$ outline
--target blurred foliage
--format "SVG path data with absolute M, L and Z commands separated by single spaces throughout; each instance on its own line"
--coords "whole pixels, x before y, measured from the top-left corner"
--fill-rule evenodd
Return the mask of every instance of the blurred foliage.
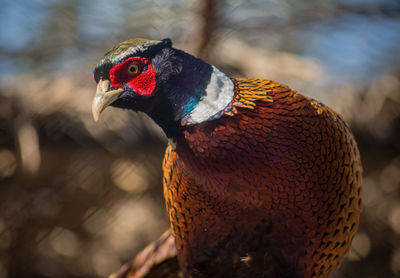
M 400 20 L 400 3 L 394 0 L 279 0 L 188 1 L 178 0 L 130 1 L 126 0 L 100 1 L 66 0 L 36 1 L 21 0 L 17 1 L 0 1 L 0 79 L 0 277 L 104 277 L 132 258 L 136 252 L 169 227 L 163 204 L 161 178 L 161 161 L 166 142 L 161 131 L 144 115 L 113 109 L 105 110 L 99 125 L 93 122 L 90 112 L 91 99 L 95 90 L 91 74 L 94 66 L 106 50 L 120 41 L 133 37 L 172 38 L 177 47 L 204 58 L 233 76 L 263 77 L 283 82 L 304 94 L 321 100 L 343 115 L 352 128 L 360 147 L 364 168 L 364 211 L 360 228 L 349 257 L 331 277 L 395 277 L 400 275 Z

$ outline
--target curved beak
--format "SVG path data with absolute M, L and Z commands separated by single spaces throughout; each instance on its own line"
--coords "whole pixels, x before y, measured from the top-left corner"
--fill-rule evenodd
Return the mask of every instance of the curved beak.
M 125 91 L 121 88 L 114 90 L 110 90 L 111 86 L 110 81 L 106 80 L 100 80 L 97 86 L 96 94 L 93 100 L 92 105 L 92 112 L 94 120 L 97 122 L 99 118 L 101 112 L 109 105 L 117 99 L 120 94 L 124 92 Z

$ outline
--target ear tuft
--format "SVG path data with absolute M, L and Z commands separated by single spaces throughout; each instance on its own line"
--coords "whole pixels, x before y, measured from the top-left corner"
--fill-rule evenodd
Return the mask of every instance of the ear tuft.
M 158 73 L 162 80 L 166 80 L 170 78 L 170 77 L 174 75 L 178 75 L 182 70 L 182 62 L 180 58 L 175 53 L 174 49 L 173 49 L 169 47 L 165 47 L 155 56 L 153 60 L 153 64 L 157 73 Z
M 163 47 L 161 48 L 171 48 L 172 46 L 172 42 L 170 38 L 166 38 L 162 40 L 161 40 Z

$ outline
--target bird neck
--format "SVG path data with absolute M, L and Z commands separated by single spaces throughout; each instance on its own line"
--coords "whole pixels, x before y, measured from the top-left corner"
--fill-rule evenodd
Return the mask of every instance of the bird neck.
M 234 96 L 234 86 L 232 80 L 217 68 L 197 58 L 182 51 L 174 49 L 166 49 L 153 59 L 155 68 L 158 69 L 162 85 L 159 90 L 159 105 L 154 106 L 149 115 L 164 131 L 169 138 L 175 138 L 180 135 L 179 132 L 184 125 L 195 125 L 212 119 L 219 118 L 224 110 L 231 102 Z
M 182 120 L 182 124 L 187 125 L 199 124 L 213 119 L 219 118 L 226 107 L 232 102 L 234 95 L 234 85 L 232 81 L 229 77 L 214 66 L 212 66 L 212 71 L 210 79 L 206 86 L 204 96 L 197 103 L 190 112 Z

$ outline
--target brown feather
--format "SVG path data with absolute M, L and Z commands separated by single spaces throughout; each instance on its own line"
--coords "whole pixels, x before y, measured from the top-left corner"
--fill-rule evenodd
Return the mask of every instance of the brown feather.
M 218 120 L 185 127 L 184 138 L 178 138 L 176 150 L 167 149 L 164 161 L 164 192 L 172 233 L 175 238 L 180 264 L 186 277 L 326 277 L 331 270 L 337 267 L 348 252 L 351 241 L 357 229 L 361 208 L 361 164 L 356 144 L 349 129 L 340 116 L 324 105 L 308 98 L 276 82 L 260 79 L 235 79 L 236 96 L 234 102 L 237 112 L 232 116 L 227 115 Z

